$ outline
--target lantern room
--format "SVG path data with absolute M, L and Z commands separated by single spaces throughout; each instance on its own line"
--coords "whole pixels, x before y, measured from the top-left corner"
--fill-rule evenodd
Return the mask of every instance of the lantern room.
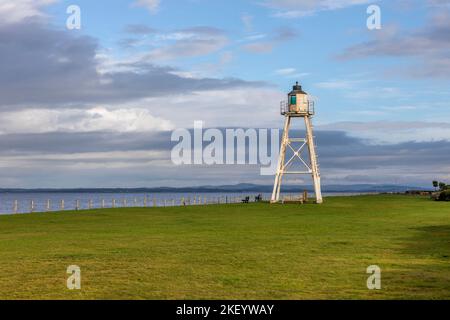
M 287 114 L 293 115 L 297 115 L 301 116 L 314 114 L 314 107 L 313 103 L 309 101 L 309 98 L 307 93 L 303 91 L 302 86 L 298 82 L 293 86 L 293 90 L 288 94 L 288 102 L 282 102 L 281 107 L 283 116 Z

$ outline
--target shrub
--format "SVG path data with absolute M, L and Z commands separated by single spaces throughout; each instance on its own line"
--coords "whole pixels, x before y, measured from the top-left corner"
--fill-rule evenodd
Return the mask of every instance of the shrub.
M 445 191 L 441 192 L 439 197 L 439 201 L 450 201 L 450 190 Z

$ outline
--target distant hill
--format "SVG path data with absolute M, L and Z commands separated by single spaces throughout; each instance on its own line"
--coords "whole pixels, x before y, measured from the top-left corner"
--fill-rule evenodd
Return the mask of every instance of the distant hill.
M 211 186 L 187 187 L 176 188 L 168 187 L 146 188 L 91 188 L 69 189 L 0 189 L 0 193 L 221 193 L 231 193 L 252 192 L 271 193 L 274 187 L 270 185 L 242 184 L 235 185 Z M 398 192 L 404 192 L 410 190 L 427 190 L 427 188 L 416 187 L 412 186 L 388 185 L 357 184 L 353 185 L 327 185 L 323 186 L 323 192 L 328 193 L 369 193 Z M 287 185 L 283 187 L 283 192 L 298 192 L 305 190 L 312 192 L 313 190 L 311 186 Z

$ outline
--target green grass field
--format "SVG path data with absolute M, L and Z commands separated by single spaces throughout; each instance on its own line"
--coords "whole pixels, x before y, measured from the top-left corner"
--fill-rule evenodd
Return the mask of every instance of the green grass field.
M 450 299 L 450 204 L 433 202 L 427 199 L 402 196 L 361 196 L 329 198 L 324 205 L 277 205 L 259 204 L 147 209 L 122 209 L 9 216 L 0 216 L 0 299 Z M 69 265 L 79 265 L 82 271 L 82 291 L 69 291 L 66 287 L 66 270 Z M 366 270 L 371 264 L 382 267 L 382 291 L 369 291 L 366 285 L 367 277 Z

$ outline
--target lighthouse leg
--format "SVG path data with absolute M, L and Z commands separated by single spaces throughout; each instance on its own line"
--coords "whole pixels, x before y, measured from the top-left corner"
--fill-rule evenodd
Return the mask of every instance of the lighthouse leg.
M 307 133 L 307 139 L 311 162 L 312 175 L 316 197 L 316 201 L 318 204 L 322 204 L 323 200 L 321 186 L 321 180 L 316 151 L 314 139 L 313 130 L 311 119 L 309 116 L 305 117 L 305 122 Z
M 289 143 L 289 132 L 291 121 L 291 117 L 287 116 L 286 118 L 283 135 L 278 166 L 276 175 L 275 180 L 274 188 L 272 196 L 271 203 L 276 203 L 280 201 L 281 186 L 284 173 L 285 162 L 286 154 L 286 150 Z

